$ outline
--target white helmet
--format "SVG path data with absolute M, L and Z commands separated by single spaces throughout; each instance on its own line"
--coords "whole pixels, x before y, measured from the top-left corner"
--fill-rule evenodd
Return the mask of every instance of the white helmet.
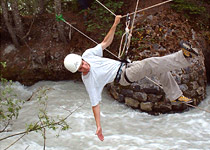
M 64 64 L 65 68 L 73 73 L 75 73 L 79 68 L 82 62 L 82 57 L 80 55 L 74 54 L 69 54 L 65 57 L 64 62 Z

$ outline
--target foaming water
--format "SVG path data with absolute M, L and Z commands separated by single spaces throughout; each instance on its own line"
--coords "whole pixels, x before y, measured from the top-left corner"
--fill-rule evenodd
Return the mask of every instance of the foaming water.
M 126 106 L 115 101 L 107 94 L 105 89 L 103 93 L 103 99 L 101 105 L 101 122 L 105 138 L 104 142 L 100 142 L 95 134 L 96 128 L 90 102 L 83 83 L 70 81 L 54 82 L 44 81 L 46 82 L 40 82 L 30 87 L 25 87 L 18 83 L 16 83 L 13 87 L 20 97 L 27 99 L 35 91 L 40 87 L 45 86 L 53 89 L 47 92 L 48 100 L 48 115 L 55 117 L 57 116 L 64 117 L 69 114 L 69 110 L 71 111 L 82 105 L 79 109 L 68 118 L 67 121 L 71 128 L 66 131 L 57 132 L 50 130 L 47 131 L 46 150 L 127 150 L 178 150 L 182 149 L 203 150 L 210 150 L 210 113 L 196 109 L 192 109 L 184 113 L 168 114 L 153 116 L 137 111 L 133 110 Z M 13 122 L 12 130 L 18 132 L 25 131 L 25 123 L 35 122 L 38 120 L 37 115 L 39 110 L 37 101 L 33 99 L 25 104 L 20 112 L 19 119 Z M 24 149 L 31 150 L 43 150 L 43 139 L 40 133 L 33 132 L 27 135 L 10 148 L 12 150 L 20 150 Z M 208 97 L 198 106 L 210 111 L 210 86 L 208 86 L 207 91 Z M 0 142 L 0 147 L 4 149 L 18 138 L 14 137 Z M 16 132 L 2 133 L 2 137 L 15 133 Z M 56 137 L 59 132 L 60 137 Z

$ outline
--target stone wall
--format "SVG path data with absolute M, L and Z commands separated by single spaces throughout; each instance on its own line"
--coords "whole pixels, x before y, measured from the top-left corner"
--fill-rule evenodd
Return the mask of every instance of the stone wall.
M 107 86 L 110 93 L 113 98 L 121 103 L 124 103 L 129 106 L 135 109 L 139 109 L 139 110 L 153 114 L 165 113 L 180 112 L 184 111 L 188 109 L 188 106 L 182 103 L 174 102 L 171 103 L 166 97 L 164 92 L 161 87 L 160 87 L 149 80 L 151 79 L 160 85 L 162 85 L 161 84 L 156 77 L 151 77 L 153 78 L 145 78 L 137 82 L 133 83 L 129 86 L 122 86 L 118 84 L 114 83 L 112 83 Z M 191 67 L 186 68 L 174 71 L 172 73 L 175 79 L 179 85 L 181 90 L 183 91 L 184 95 L 194 100 L 193 105 L 198 105 L 205 97 L 205 93 L 206 81 L 204 76 L 203 71 L 204 68 L 198 64 Z

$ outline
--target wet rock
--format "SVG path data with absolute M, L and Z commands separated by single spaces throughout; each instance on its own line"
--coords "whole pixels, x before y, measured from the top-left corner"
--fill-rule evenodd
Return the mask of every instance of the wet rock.
M 139 107 L 140 102 L 134 99 L 129 97 L 125 97 L 125 104 L 135 109 L 138 109 Z
M 117 100 L 118 101 L 121 103 L 125 103 L 125 99 L 124 95 L 120 94 L 119 95 L 119 96 Z
M 152 107 L 154 107 L 153 110 L 157 112 L 164 113 L 170 112 L 172 110 L 172 106 L 168 104 L 162 103 L 157 103 Z
M 143 111 L 149 112 L 152 111 L 152 103 L 150 102 L 142 102 L 140 105 L 140 109 Z
M 179 112 L 180 111 L 186 110 L 188 108 L 186 104 L 177 102 L 173 102 L 172 105 L 172 110 L 175 111 Z
M 111 88 L 110 91 L 111 97 L 112 95 L 114 99 L 118 100 L 119 99 L 119 95 L 116 91 L 115 88 Z

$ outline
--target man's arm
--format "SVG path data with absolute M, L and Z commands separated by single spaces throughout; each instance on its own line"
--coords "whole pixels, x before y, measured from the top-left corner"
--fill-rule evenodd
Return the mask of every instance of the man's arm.
M 105 37 L 101 44 L 103 50 L 109 46 L 112 42 L 114 37 L 115 31 L 117 26 L 120 22 L 120 20 L 122 16 L 121 15 L 117 15 L 115 18 L 115 19 L 114 23 L 108 33 Z
M 96 123 L 97 129 L 96 134 L 101 141 L 105 140 L 104 139 L 104 137 L 102 133 L 102 130 L 100 122 L 100 105 L 99 104 L 97 105 L 92 107 L 92 108 L 94 115 Z

